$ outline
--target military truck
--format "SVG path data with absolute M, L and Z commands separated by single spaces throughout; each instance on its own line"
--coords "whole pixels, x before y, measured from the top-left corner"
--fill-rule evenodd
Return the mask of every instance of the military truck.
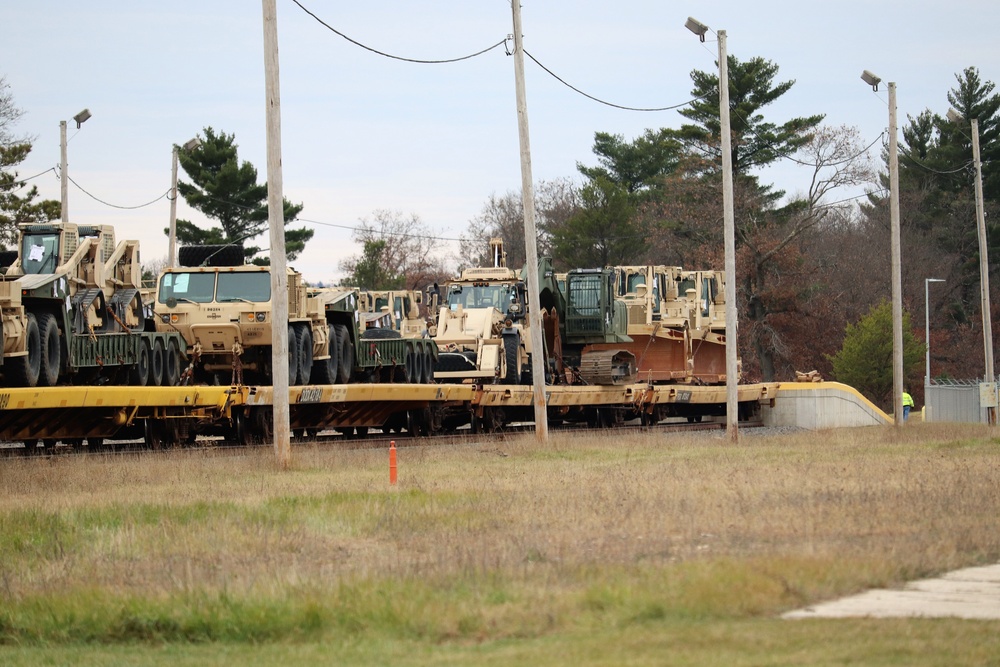
M 67 222 L 21 224 L 18 229 L 18 254 L 0 280 L 0 311 L 3 322 L 2 376 L 5 386 L 52 386 L 63 383 L 92 384 L 174 385 L 178 380 L 184 360 L 184 340 L 174 333 L 157 333 L 140 294 L 141 274 L 138 241 L 128 240 L 116 244 L 114 228 L 109 225 L 79 225 Z
M 288 327 L 288 376 L 290 385 L 321 384 L 344 384 L 354 381 L 429 382 L 437 349 L 430 341 L 383 339 L 365 333 L 359 308 L 360 294 L 356 288 L 315 288 L 306 286 L 300 273 L 288 268 L 288 321 L 278 324 L 272 321 L 271 267 L 239 264 L 227 266 L 186 266 L 164 269 L 159 278 L 155 305 L 157 330 L 178 332 L 188 343 L 194 363 L 194 381 L 227 384 L 272 384 L 271 349 L 273 326 Z M 187 253 L 183 246 L 178 253 L 181 264 L 208 264 L 203 246 Z M 241 253 L 232 260 L 243 262 Z
M 507 267 L 502 241 L 496 238 L 490 240 L 490 250 L 495 262 L 493 267 L 464 269 L 458 278 L 445 283 L 443 296 L 437 285 L 429 293 L 428 304 L 437 314 L 432 327 L 433 337 L 439 351 L 434 377 L 438 381 L 487 383 L 500 382 L 516 384 L 521 382 L 523 373 L 530 365 L 531 343 L 526 328 L 525 308 L 526 300 L 524 284 L 516 271 Z
M 380 316 L 383 312 L 389 315 L 389 328 L 399 333 L 401 338 L 423 338 L 429 336 L 427 322 L 422 316 L 420 311 L 423 300 L 423 293 L 418 290 L 360 290 L 359 310 L 370 315 Z M 371 321 L 378 321 L 379 317 L 372 317 Z

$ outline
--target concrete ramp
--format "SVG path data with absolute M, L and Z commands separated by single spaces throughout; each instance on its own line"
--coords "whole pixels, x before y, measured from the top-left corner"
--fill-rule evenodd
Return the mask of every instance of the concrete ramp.
M 762 406 L 762 416 L 765 426 L 794 426 L 813 430 L 831 428 L 888 425 L 892 424 L 892 419 L 855 389 L 845 384 L 833 382 L 805 383 L 799 381 L 779 384 L 773 407 Z

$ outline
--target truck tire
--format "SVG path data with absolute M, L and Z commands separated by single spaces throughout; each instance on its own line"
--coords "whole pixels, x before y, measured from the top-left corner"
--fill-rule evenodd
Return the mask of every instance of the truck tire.
M 516 333 L 502 335 L 505 357 L 506 373 L 503 379 L 503 384 L 519 384 L 520 380 L 519 348 L 520 344 L 520 336 Z
M 28 313 L 25 333 L 27 354 L 23 356 L 11 358 L 8 363 L 10 371 L 9 376 L 11 383 L 16 386 L 31 387 L 37 386 L 41 370 L 42 345 L 39 327 L 34 313 Z
M 54 386 L 58 383 L 61 367 L 61 346 L 58 327 L 55 316 L 50 313 L 40 313 L 38 319 L 41 346 L 40 355 L 41 362 L 39 378 L 39 383 L 44 386 Z
M 298 350 L 297 356 L 298 360 L 298 383 L 302 385 L 308 384 L 312 372 L 313 360 L 312 356 L 313 350 L 312 335 L 310 329 L 310 325 L 307 323 L 296 326 L 296 342 Z
M 164 383 L 164 358 L 165 352 L 163 342 L 160 338 L 154 341 L 150 359 L 150 363 L 148 385 L 153 386 L 162 386 Z
M 151 357 L 152 353 L 148 341 L 144 340 L 139 342 L 136 362 L 129 370 L 129 386 L 146 386 L 149 382 Z
M 291 387 L 297 385 L 299 363 L 298 358 L 298 339 L 295 328 L 292 324 L 288 324 L 287 352 L 288 366 L 288 385 Z
M 338 351 L 336 333 L 332 325 L 328 325 L 328 346 L 327 351 L 329 355 L 329 359 L 319 360 L 314 360 L 312 371 L 311 381 L 315 384 L 337 384 L 338 364 L 339 356 Z
M 181 364 L 180 353 L 176 340 L 169 340 L 166 344 L 163 368 L 163 382 L 165 386 L 177 386 L 180 378 L 180 368 Z
M 349 331 L 345 325 L 335 325 L 338 350 L 338 365 L 337 384 L 348 384 L 352 375 L 354 366 L 355 359 L 353 343 L 350 338 Z

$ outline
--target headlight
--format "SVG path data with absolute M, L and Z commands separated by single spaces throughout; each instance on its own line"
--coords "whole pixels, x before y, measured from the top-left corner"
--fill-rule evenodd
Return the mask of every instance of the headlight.
M 170 322 L 170 315 L 168 314 L 163 314 L 162 316 L 161 314 L 161 319 L 162 323 L 167 324 L 171 323 Z
M 256 313 L 256 321 L 261 323 L 265 321 L 266 317 L 266 313 L 264 312 L 260 312 Z

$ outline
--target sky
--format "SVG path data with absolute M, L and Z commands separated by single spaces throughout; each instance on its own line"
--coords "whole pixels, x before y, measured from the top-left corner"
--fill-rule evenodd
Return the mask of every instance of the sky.
M 438 239 L 441 256 L 454 256 L 460 237 L 491 196 L 520 191 L 521 175 L 513 58 L 501 47 L 456 63 L 424 64 L 399 60 L 447 60 L 465 57 L 497 44 L 513 31 L 510 0 L 366 0 L 362 2 L 299 0 L 300 4 L 353 42 L 326 28 L 292 0 L 277 0 L 283 194 L 305 207 L 299 216 L 316 234 L 292 265 L 312 283 L 340 281 L 340 262 L 361 252 L 351 230 L 380 210 L 418 217 Z M 796 80 L 790 91 L 762 112 L 772 122 L 821 113 L 827 125 L 856 127 L 865 145 L 876 140 L 889 124 L 886 85 L 875 92 L 859 78 L 865 68 L 896 84 L 899 126 L 926 108 L 943 115 L 957 74 L 974 65 L 984 81 L 1000 82 L 1000 3 L 984 0 L 840 0 L 835 2 L 699 0 L 521 1 L 524 49 L 550 72 L 525 58 L 525 83 L 533 181 L 580 177 L 576 164 L 594 165 L 594 132 L 608 132 L 632 140 L 649 128 L 678 127 L 684 119 L 675 111 L 628 111 L 595 101 L 565 85 L 619 107 L 658 108 L 683 104 L 690 99 L 692 70 L 717 72 L 714 34 L 704 44 L 683 26 L 688 16 L 727 34 L 728 52 L 742 61 L 761 56 L 779 66 L 777 81 Z M 139 239 L 144 263 L 166 260 L 172 145 L 185 143 L 208 126 L 235 136 L 240 158 L 255 165 L 262 183 L 267 177 L 262 3 L 232 0 L 140 2 L 134 0 L 31 0 L 0 8 L 0 71 L 24 116 L 13 131 L 33 138 L 33 151 L 17 170 L 47 198 L 59 200 L 59 121 L 68 120 L 69 219 L 80 224 L 114 223 L 118 238 Z M 760 176 L 791 194 L 807 190 L 810 170 L 786 160 Z M 176 215 L 209 228 L 213 223 L 179 199 Z M 78 131 L 72 117 L 86 107 L 93 115 Z

